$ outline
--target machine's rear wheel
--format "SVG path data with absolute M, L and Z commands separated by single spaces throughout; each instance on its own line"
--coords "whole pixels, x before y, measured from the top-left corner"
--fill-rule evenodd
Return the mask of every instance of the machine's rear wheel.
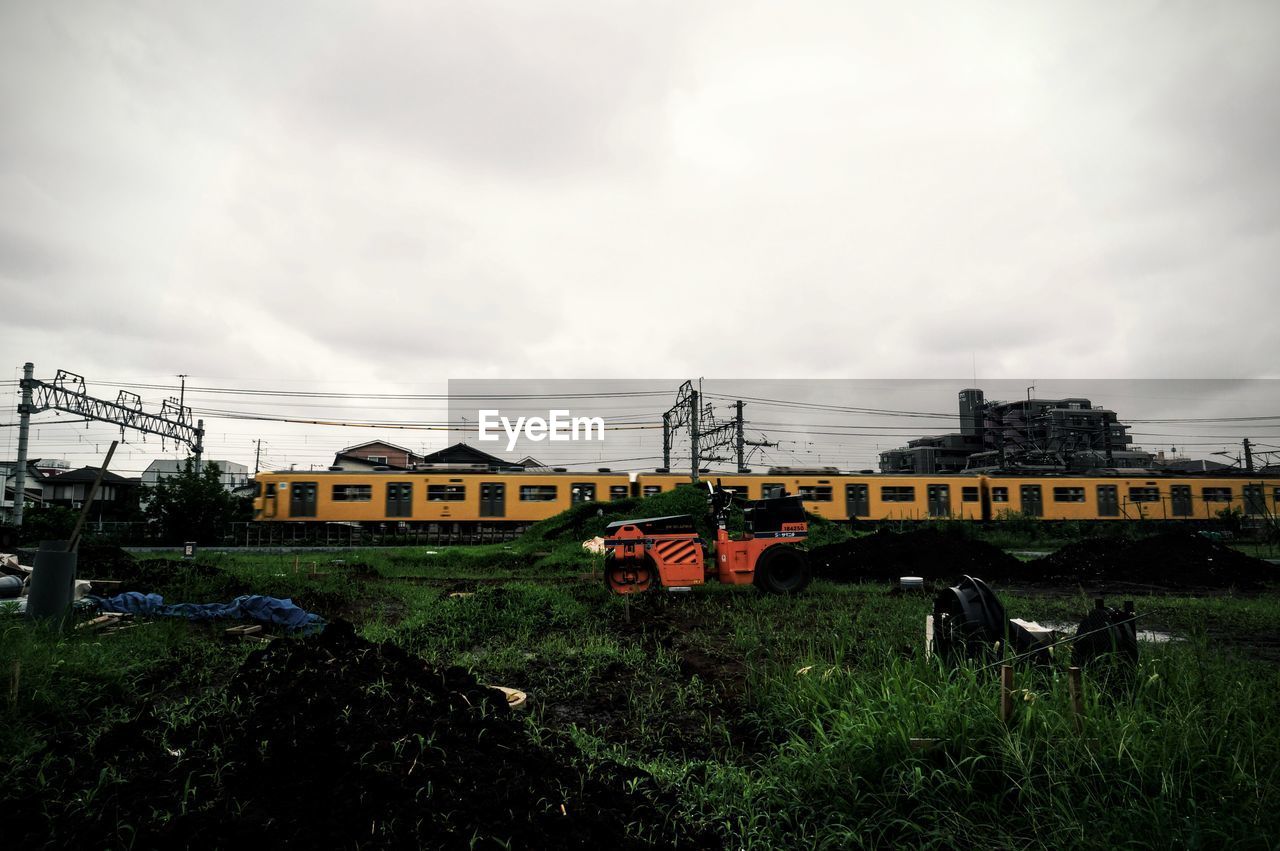
M 612 558 L 606 557 L 604 571 L 605 584 L 610 591 L 617 594 L 634 594 L 646 591 L 653 587 L 656 571 L 653 561 L 647 557 L 642 563 L 630 562 L 617 563 Z
M 765 550 L 758 559 L 755 569 L 753 582 L 760 589 L 768 593 L 781 594 L 792 594 L 800 592 L 809 584 L 811 577 L 810 565 L 806 553 L 789 545 L 775 545 Z

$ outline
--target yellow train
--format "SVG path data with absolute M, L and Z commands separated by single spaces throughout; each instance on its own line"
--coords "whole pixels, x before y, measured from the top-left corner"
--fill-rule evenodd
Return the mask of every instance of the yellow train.
M 766 473 L 708 476 L 752 500 L 787 494 L 800 495 L 808 512 L 835 521 L 887 521 L 932 519 L 995 520 L 1015 514 L 1053 520 L 1212 520 L 1227 508 L 1260 517 L 1275 517 L 1280 496 L 1280 476 L 1259 474 L 1217 475 L 1163 475 L 1142 471 L 1119 471 L 1114 475 L 1040 474 L 952 474 L 938 475 L 848 474 L 819 469 L 775 468 Z M 671 473 L 488 472 L 471 469 L 434 469 L 409 471 L 270 472 L 255 478 L 254 518 L 264 523 L 334 523 L 407 527 L 446 526 L 461 528 L 477 525 L 514 532 L 582 502 L 604 502 L 665 492 L 690 481 L 688 476 Z

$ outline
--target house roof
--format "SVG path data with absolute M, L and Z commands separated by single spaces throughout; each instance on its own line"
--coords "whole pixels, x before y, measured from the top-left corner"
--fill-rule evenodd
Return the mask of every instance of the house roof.
M 347 447 L 338 451 L 338 455 L 348 454 L 354 451 L 368 447 L 378 446 L 382 446 L 406 453 L 411 456 L 419 455 L 410 449 L 382 440 L 373 440 Z
M 92 483 L 98 475 L 99 468 L 86 466 L 81 468 L 47 478 L 43 481 L 52 484 L 70 484 L 84 482 Z M 103 473 L 102 481 L 106 483 L 119 484 L 139 484 L 139 480 L 135 478 L 128 478 L 108 470 Z
M 421 462 L 428 464 L 435 463 L 440 464 L 447 463 L 486 464 L 501 467 L 511 467 L 511 463 L 467 444 L 460 442 L 422 457 Z

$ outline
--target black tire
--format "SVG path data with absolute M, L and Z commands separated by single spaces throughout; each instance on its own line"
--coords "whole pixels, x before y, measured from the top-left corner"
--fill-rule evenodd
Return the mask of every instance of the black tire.
M 787 595 L 798 593 L 808 586 L 811 579 L 811 571 L 808 557 L 806 553 L 792 546 L 786 545 L 775 545 L 765 550 L 757 561 L 753 581 L 757 588 L 767 593 Z

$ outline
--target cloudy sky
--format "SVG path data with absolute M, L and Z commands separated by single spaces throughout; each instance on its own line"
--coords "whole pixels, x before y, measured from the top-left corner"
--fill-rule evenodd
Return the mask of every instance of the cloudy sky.
M 183 373 L 191 386 L 345 393 L 438 394 L 459 377 L 930 377 L 1000 378 L 1275 377 L 1280 249 L 1279 3 L 831 3 L 409 2 L 50 2 L 0 3 L 0 346 L 11 381 L 30 360 L 42 378 L 61 368 L 84 374 L 104 397 L 129 384 L 155 405 Z M 212 456 L 252 462 L 252 439 L 274 441 L 272 464 L 326 462 L 334 449 L 368 434 L 209 417 Z M 205 410 L 273 412 L 297 417 L 423 420 L 441 415 L 423 400 L 195 396 Z M 87 463 L 111 430 L 48 426 L 32 452 Z M 401 437 L 415 448 L 437 438 L 420 430 Z M 4 428 L 0 450 L 12 458 L 15 429 Z M 134 465 L 159 446 L 132 448 Z M 0 397 L 13 420 L 12 383 Z

